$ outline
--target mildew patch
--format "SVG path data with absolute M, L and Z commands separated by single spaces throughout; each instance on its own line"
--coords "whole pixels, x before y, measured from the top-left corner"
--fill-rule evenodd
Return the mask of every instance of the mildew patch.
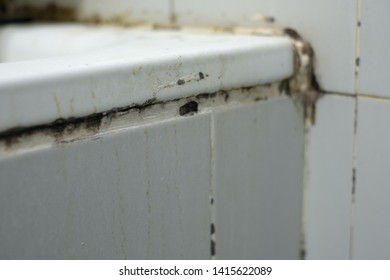
M 291 38 L 294 44 L 296 52 L 295 57 L 295 72 L 293 77 L 288 80 L 288 85 L 286 85 L 280 90 L 285 90 L 287 95 L 291 95 L 296 99 L 302 103 L 304 110 L 304 120 L 309 119 L 313 126 L 315 123 L 316 101 L 324 94 L 320 88 L 315 75 L 314 68 L 314 58 L 315 54 L 314 51 L 309 43 L 303 40 L 302 36 L 296 31 L 290 28 L 283 29 L 285 35 Z
M 355 63 L 355 64 L 358 68 L 360 65 L 360 59 L 361 58 L 357 57 Z
M 26 128 L 22 127 L 16 128 L 0 133 L 0 156 L 3 149 L 6 152 L 15 152 L 21 148 L 32 147 L 38 145 L 38 143 L 46 143 L 48 142 L 57 145 L 69 143 L 81 139 L 93 136 L 98 133 L 102 123 L 103 118 L 105 118 L 103 114 L 94 114 L 87 117 L 81 118 L 58 119 L 52 123 Z
M 197 113 L 198 111 L 198 103 L 194 101 L 190 101 L 179 108 L 179 112 L 180 116 L 188 115 Z
M 137 126 L 153 122 L 158 122 L 165 118 L 172 118 L 180 116 L 190 117 L 203 112 L 208 112 L 223 106 L 236 106 L 240 104 L 248 104 L 278 97 L 286 94 L 279 92 L 280 83 L 274 83 L 270 85 L 226 90 L 209 93 L 203 93 L 185 98 L 163 101 L 153 98 L 146 101 L 142 104 L 134 104 L 87 116 L 80 118 L 59 119 L 51 123 L 29 127 L 20 127 L 8 130 L 0 133 L 0 157 L 12 155 L 38 147 L 56 145 L 66 145 L 76 141 L 80 141 L 86 139 L 99 139 L 105 134 L 110 133 L 115 130 Z M 197 77 L 200 78 L 199 72 Z
M 148 27 L 152 28 L 152 24 L 142 20 L 137 20 L 131 19 L 131 17 L 127 14 L 121 15 L 119 14 L 109 17 L 104 16 L 104 17 L 99 14 L 95 13 L 96 14 L 89 14 L 86 16 L 79 19 L 82 23 L 83 22 L 95 25 L 110 25 L 126 27 Z
M 45 5 L 40 5 L 28 4 L 14 7 L 14 12 L 20 14 L 24 15 L 30 19 L 36 21 L 76 21 L 76 12 L 74 8 L 63 6 L 58 5 L 55 3 L 49 3 Z

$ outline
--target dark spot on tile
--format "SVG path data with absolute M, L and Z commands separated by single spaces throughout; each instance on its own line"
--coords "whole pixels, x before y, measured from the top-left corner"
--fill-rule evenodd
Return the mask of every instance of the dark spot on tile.
M 227 102 L 230 96 L 228 92 L 224 92 L 224 101 Z
M 361 25 L 361 21 L 358 21 L 357 24 L 360 28 Z
M 201 72 L 199 72 L 199 80 L 201 80 L 205 78 L 203 73 Z
M 303 247 L 300 251 L 300 259 L 304 260 L 306 256 L 306 251 Z
M 265 19 L 266 22 L 269 23 L 274 23 L 275 22 L 275 18 L 271 16 L 266 16 Z
M 357 60 L 355 62 L 357 67 L 358 66 L 360 65 L 360 58 L 359 57 L 355 59 Z
M 183 79 L 178 79 L 177 82 L 178 85 L 184 85 L 185 84 L 185 80 Z
M 302 38 L 299 34 L 298 32 L 293 29 L 289 28 L 285 28 L 284 31 L 285 34 L 291 38 L 295 40 L 302 40 Z
M 289 80 L 284 80 L 279 84 L 278 89 L 279 93 L 288 95 L 289 96 L 291 95 L 290 86 Z
M 198 112 L 198 103 L 194 101 L 190 101 L 179 108 L 179 114 L 182 116 L 187 115 L 189 114 Z
M 211 225 L 210 230 L 212 236 L 215 232 L 215 227 L 214 223 L 211 223 Z
M 211 247 L 210 245 L 211 256 L 215 256 L 216 252 L 216 245 L 214 240 L 211 240 Z
M 214 198 L 211 198 L 210 200 L 210 204 L 213 205 L 214 203 Z

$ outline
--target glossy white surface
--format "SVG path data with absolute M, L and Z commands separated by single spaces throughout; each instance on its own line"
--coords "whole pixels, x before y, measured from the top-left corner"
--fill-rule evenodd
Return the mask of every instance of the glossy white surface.
M 249 106 L 241 106 L 216 112 L 214 123 L 215 129 L 215 215 L 216 237 L 216 259 L 300 259 L 300 228 L 302 201 L 303 179 L 303 158 L 304 140 L 302 108 L 287 97 L 283 97 Z
M 134 104 L 141 104 L 151 99 L 166 100 L 184 97 L 205 92 L 209 93 L 224 89 L 239 88 L 263 84 L 284 79 L 293 75 L 293 46 L 288 38 L 221 35 L 197 35 L 171 31 L 161 32 L 108 27 L 102 28 L 72 25 L 59 25 L 52 27 L 38 25 L 27 27 L 5 27 L 1 29 L 1 50 L 5 61 L 16 59 L 19 55 L 26 59 L 42 58 L 42 56 L 59 56 L 45 59 L 7 63 L 0 64 L 0 131 L 21 126 L 29 126 L 48 123 L 59 118 L 77 117 Z M 37 45 L 31 44 L 37 37 L 41 38 Z M 102 45 L 95 43 L 106 38 L 107 42 Z M 180 79 L 186 83 L 178 83 Z
M 210 115 L 205 114 L 192 117 L 182 117 L 124 129 L 100 137 L 33 151 L 12 157 L 0 160 L 0 259 L 208 259 L 210 255 L 210 216 L 209 211 L 210 175 Z
M 390 228 L 389 207 L 390 187 L 389 189 L 390 175 L 389 169 L 390 163 L 390 152 L 389 148 L 390 138 L 390 125 L 388 121 L 390 117 L 390 102 L 388 101 L 363 98 L 359 98 L 358 123 L 358 136 L 356 192 L 355 220 L 353 242 L 353 253 L 352 257 L 355 259 L 390 259 Z
M 306 145 L 308 156 L 308 176 L 305 230 L 306 259 L 349 259 L 351 213 L 352 193 L 352 174 L 355 100 L 351 97 L 344 97 L 332 95 L 325 95 L 317 102 L 315 123 L 309 131 L 309 139 Z
M 390 37 L 389 20 L 390 2 L 385 0 L 370 1 L 364 0 L 366 1 L 361 1 L 362 5 L 361 10 L 361 24 L 360 47 L 360 72 L 358 84 L 359 93 L 378 96 L 390 97 L 390 94 L 388 86 L 388 77 L 390 61 L 390 54 L 389 50 L 390 44 Z
M 315 52 L 316 76 L 323 90 L 347 93 L 354 93 L 354 86 L 356 31 L 356 1 L 352 0 L 343 1 L 333 0 L 236 0 L 229 1 L 219 0 L 209 1 L 205 0 L 176 0 L 175 5 L 175 12 L 179 25 L 228 26 L 256 26 L 293 28 L 305 39 L 311 43 Z M 382 13 L 386 13 L 387 9 L 382 8 Z M 275 22 L 267 22 L 271 17 Z M 370 1 L 364 1 L 370 4 L 374 4 Z M 384 23 L 382 29 L 387 27 Z

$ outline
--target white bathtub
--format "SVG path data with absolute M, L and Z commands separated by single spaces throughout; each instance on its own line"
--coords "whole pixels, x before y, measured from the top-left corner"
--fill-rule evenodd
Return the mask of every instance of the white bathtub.
M 0 31 L 0 177 L 0 259 L 170 259 L 247 258 L 296 259 L 301 257 L 301 221 L 304 150 L 303 107 L 286 95 L 285 81 L 294 74 L 294 46 L 288 38 L 219 34 L 189 34 L 177 31 L 161 31 L 63 24 L 59 25 L 18 25 L 2 27 Z

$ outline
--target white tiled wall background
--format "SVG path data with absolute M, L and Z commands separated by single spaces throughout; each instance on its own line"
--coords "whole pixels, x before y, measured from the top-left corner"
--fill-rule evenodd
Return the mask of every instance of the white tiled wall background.
M 390 151 L 389 147 L 390 135 L 389 121 L 390 117 L 390 93 L 387 82 L 389 74 L 390 56 L 390 37 L 389 20 L 390 2 L 386 0 L 344 0 L 238 0 L 230 1 L 216 0 L 126 1 L 116 1 L 124 17 L 166 24 L 174 20 L 178 25 L 221 26 L 272 26 L 293 28 L 305 39 L 311 43 L 315 52 L 315 74 L 322 90 L 327 93 L 318 101 L 316 122 L 309 132 L 308 161 L 309 169 L 305 218 L 306 258 L 390 258 L 390 219 L 388 218 L 390 193 L 389 182 Z M 85 15 L 96 13 L 105 10 L 109 1 L 85 0 L 77 3 Z M 229 244 L 231 239 L 219 235 L 220 241 Z M 226 185 L 227 191 L 224 195 L 234 194 L 235 190 Z M 232 244 L 224 249 L 239 252 L 240 248 L 235 248 Z M 221 213 L 217 213 L 217 220 L 228 219 Z M 106 15 L 115 14 L 116 10 L 106 10 Z M 229 253 L 222 250 L 218 253 L 223 256 Z M 219 124 L 227 126 L 234 124 Z M 243 182 L 246 188 L 251 188 Z M 113 9 L 115 5 L 108 5 Z M 203 256 L 199 250 L 199 257 Z

